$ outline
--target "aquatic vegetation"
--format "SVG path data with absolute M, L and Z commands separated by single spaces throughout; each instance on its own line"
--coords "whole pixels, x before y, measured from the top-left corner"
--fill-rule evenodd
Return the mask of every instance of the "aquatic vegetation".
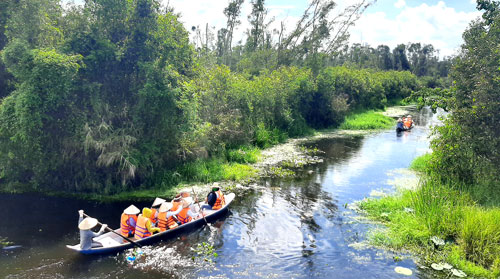
M 228 150 L 226 153 L 226 157 L 228 161 L 228 162 L 245 163 L 256 163 L 258 160 L 260 156 L 260 149 L 256 147 L 248 146 L 244 147 L 242 147 L 238 149 Z
M 213 245 L 206 242 L 202 242 L 202 243 L 197 245 L 197 246 L 194 250 L 198 256 L 193 256 L 192 259 L 194 260 L 198 257 L 202 258 L 204 262 L 205 261 L 208 262 L 212 262 L 214 258 L 218 257 L 218 255 L 215 251 Z
M 268 173 L 268 175 L 275 177 L 279 177 L 283 178 L 288 177 L 293 177 L 295 174 L 295 172 L 291 170 L 285 168 L 279 167 L 270 167 L 267 173 Z
M 380 229 L 370 232 L 369 237 L 372 244 L 397 249 L 410 249 L 422 255 L 425 261 L 436 264 L 432 267 L 445 269 L 448 265 L 443 266 L 435 263 L 443 261 L 450 263 L 456 271 L 449 270 L 449 273 L 458 276 L 463 275 L 462 271 L 469 275 L 496 278 L 500 275 L 500 213 L 500 209 L 494 208 L 483 208 L 474 203 L 468 194 L 440 184 L 432 180 L 426 180 L 419 189 L 414 191 L 402 190 L 399 194 L 378 199 L 367 199 L 361 202 L 360 207 L 372 218 L 382 222 L 387 225 L 387 229 Z
M 420 156 L 414 159 L 411 164 L 409 168 L 412 170 L 420 172 L 424 172 L 428 171 L 428 165 L 432 157 L 432 155 L 431 153 L 427 153 L 425 154 Z
M 395 268 L 395 271 L 396 273 L 408 276 L 411 276 L 413 272 L 412 273 L 411 269 L 406 268 L 402 267 L 399 267 L 399 266 Z
M 0 238 L 0 248 L 1 248 L 14 244 L 11 242 L 7 241 L 7 238 L 1 237 Z
M 312 148 L 308 148 L 308 147 L 301 145 L 303 146 L 299 146 L 299 150 L 308 155 L 313 156 L 317 155 L 322 154 L 325 152 L 320 150 L 316 147 Z
M 248 165 L 232 163 L 233 164 L 225 164 L 221 167 L 223 167 L 223 179 L 225 180 L 229 180 L 238 181 L 247 179 L 255 177 L 257 174 L 257 170 L 251 166 Z
M 373 111 L 369 111 L 361 113 L 350 115 L 345 118 L 344 122 L 340 125 L 340 129 L 353 130 L 359 130 L 382 129 L 389 128 L 395 124 L 394 119 Z

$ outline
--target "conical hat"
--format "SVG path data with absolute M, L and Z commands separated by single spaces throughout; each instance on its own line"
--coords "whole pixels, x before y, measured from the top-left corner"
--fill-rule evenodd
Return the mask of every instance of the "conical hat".
M 192 197 L 185 197 L 187 198 L 183 198 L 182 202 L 183 206 L 183 208 L 189 207 L 194 202 Z
M 130 205 L 129 207 L 124 210 L 124 213 L 129 215 L 133 215 L 138 214 L 140 213 L 140 209 L 139 209 L 135 206 L 134 205 Z
M 158 206 L 167 201 L 165 200 L 157 197 L 154 201 L 152 205 L 152 207 Z
M 88 230 L 93 228 L 97 225 L 98 221 L 97 219 L 89 217 L 88 217 L 84 219 L 78 226 L 80 230 Z
M 166 202 L 162 203 L 159 209 L 160 214 L 162 212 L 166 212 L 170 210 L 173 206 L 173 204 L 169 202 Z

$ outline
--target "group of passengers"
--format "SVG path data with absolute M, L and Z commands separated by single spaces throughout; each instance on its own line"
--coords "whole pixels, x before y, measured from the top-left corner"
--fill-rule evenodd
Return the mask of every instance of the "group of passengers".
M 212 186 L 211 191 L 205 200 L 205 204 L 200 208 L 195 205 L 195 200 L 190 196 L 189 192 L 182 192 L 176 195 L 174 199 L 170 202 L 157 197 L 150 208 L 144 207 L 141 212 L 136 206 L 131 205 L 124 210 L 121 216 L 120 225 L 120 232 L 122 236 L 128 238 L 133 237 L 138 240 L 148 237 L 154 234 L 178 227 L 178 226 L 200 218 L 204 218 L 203 210 L 218 210 L 225 205 L 224 195 L 218 186 Z M 83 210 L 80 210 L 79 228 L 80 230 L 80 244 L 82 250 L 98 247 L 102 247 L 101 243 L 91 240 L 95 237 L 103 233 L 107 225 L 102 225 L 101 229 L 97 234 L 91 231 L 98 223 L 97 219 L 89 217 L 83 219 Z
M 396 128 L 398 132 L 401 131 L 409 130 L 414 127 L 414 122 L 411 115 L 406 116 L 408 117 L 399 118 L 397 121 L 397 128 Z

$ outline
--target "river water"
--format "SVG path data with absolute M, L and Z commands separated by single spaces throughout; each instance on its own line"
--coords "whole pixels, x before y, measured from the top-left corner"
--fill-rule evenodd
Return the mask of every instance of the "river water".
M 0 278 L 227 278 L 403 278 L 394 272 L 396 265 L 413 269 L 413 275 L 405 278 L 431 278 L 432 274 L 418 268 L 411 259 L 401 255 L 359 245 L 367 236 L 367 231 L 377 226 L 360 220 L 358 214 L 347 205 L 376 193 L 393 191 L 392 180 L 406 175 L 401 169 L 407 168 L 414 158 L 429 151 L 429 126 L 438 123 L 437 116 L 424 109 L 416 117 L 417 126 L 410 132 L 405 132 L 399 135 L 392 129 L 367 135 L 344 138 L 323 139 L 306 144 L 324 151 L 324 162 L 304 169 L 299 179 L 263 179 L 257 188 L 240 193 L 230 207 L 230 211 L 222 220 L 171 240 L 164 241 L 145 248 L 145 255 L 132 264 L 127 262 L 126 257 L 130 251 L 104 256 L 82 256 L 67 249 L 64 245 L 77 243 L 79 235 L 77 227 L 78 209 L 82 209 L 114 228 L 118 227 L 120 213 L 130 202 L 106 204 L 64 198 L 33 195 L 0 195 L 0 208 L 3 217 L 0 221 L 0 238 L 4 237 L 20 247 L 8 250 L 0 250 Z M 196 247 L 205 242 L 213 247 L 218 256 L 203 256 Z M 134 203 L 140 208 L 149 204 Z M 393 257 L 403 257 L 402 261 L 395 261 Z

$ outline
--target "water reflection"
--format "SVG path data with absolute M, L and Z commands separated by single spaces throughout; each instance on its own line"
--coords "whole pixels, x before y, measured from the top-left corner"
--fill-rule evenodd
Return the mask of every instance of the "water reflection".
M 7 237 L 16 244 L 23 245 L 22 249 L 0 252 L 0 277 L 15 278 L 191 278 L 259 278 L 394 278 L 394 267 L 398 265 L 416 269 L 411 259 L 396 263 L 392 260 L 392 254 L 375 249 L 356 249 L 357 244 L 364 240 L 366 230 L 374 225 L 360 222 L 345 205 L 369 195 L 372 190 L 392 188 L 387 181 L 399 175 L 392 170 L 408 167 L 413 158 L 428 151 L 428 126 L 437 123 L 437 118 L 428 111 L 424 111 L 420 114 L 412 113 L 418 126 L 410 132 L 404 132 L 399 137 L 393 129 L 361 137 L 324 139 L 308 144 L 325 152 L 324 163 L 305 169 L 302 177 L 295 179 L 264 179 L 257 189 L 240 192 L 231 206 L 230 214 L 211 226 L 205 226 L 193 232 L 145 248 L 146 255 L 131 266 L 126 260 L 127 252 L 109 256 L 89 257 L 76 255 L 63 246 L 78 241 L 77 210 L 83 208 L 90 214 L 113 227 L 118 227 L 120 213 L 130 203 L 101 204 L 62 198 L 42 197 L 35 195 L 0 195 L 0 210 L 7 216 L 19 216 L 20 212 L 26 213 L 22 222 L 12 222 L 13 217 L 0 220 L 0 236 Z M 204 242 L 212 244 L 219 256 L 211 262 L 201 258 L 195 250 L 198 244 Z M 431 276 L 424 273 L 417 273 L 422 278 Z M 138 203 L 139 207 L 150 205 Z

